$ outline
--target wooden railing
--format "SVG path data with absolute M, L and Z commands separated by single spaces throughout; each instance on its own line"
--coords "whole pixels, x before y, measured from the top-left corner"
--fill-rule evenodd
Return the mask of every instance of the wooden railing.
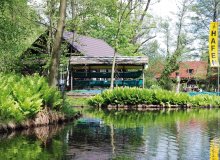
M 111 72 L 73 72 L 72 74 L 73 78 L 111 78 Z M 120 78 L 137 78 L 141 77 L 142 73 L 142 71 L 134 71 L 132 72 L 117 72 L 115 73 L 115 77 Z
M 104 80 L 100 81 L 96 80 L 74 80 L 73 82 L 73 86 L 76 87 L 76 86 L 79 87 L 84 87 L 82 88 L 89 87 L 109 87 L 110 85 L 110 81 Z M 143 83 L 143 80 L 141 79 L 137 80 L 117 80 L 114 82 L 114 86 L 123 86 L 136 87 L 134 86 L 138 87 L 141 87 Z

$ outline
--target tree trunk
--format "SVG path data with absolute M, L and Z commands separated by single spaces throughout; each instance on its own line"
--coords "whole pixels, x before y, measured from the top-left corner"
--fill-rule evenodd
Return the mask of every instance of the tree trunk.
M 111 78 L 110 89 L 113 89 L 114 88 L 114 84 L 115 76 L 114 77 L 115 71 L 115 66 L 116 58 L 116 54 L 117 50 L 116 52 L 117 47 L 116 46 L 114 53 L 113 61 L 112 65 L 111 74 Z
M 56 4 L 54 0 L 47 0 L 47 4 L 49 12 L 49 20 L 48 33 L 49 31 L 48 36 L 49 34 L 47 41 L 47 51 L 49 56 L 51 56 L 52 49 L 53 43 L 54 38 L 53 33 L 55 27 L 54 20 L 55 8 L 55 4 Z
M 60 0 L 59 15 L 59 19 L 57 24 L 57 28 L 56 32 L 53 46 L 52 50 L 52 54 L 51 61 L 49 69 L 49 85 L 51 86 L 55 86 L 57 85 L 58 75 L 58 71 L 60 59 L 60 51 L 62 38 L 64 27 L 66 15 L 66 8 L 67 4 L 66 0 Z
M 115 49 L 112 63 L 111 78 L 110 89 L 113 89 L 114 88 L 114 84 L 115 76 L 114 77 L 115 71 L 116 56 L 118 49 L 118 38 L 121 28 L 122 23 L 124 16 L 125 13 L 127 9 L 130 5 L 131 1 L 129 1 L 124 9 L 121 14 L 121 16 L 119 12 L 118 19 L 119 17 L 118 22 L 118 26 L 116 35 L 115 40 Z M 121 1 L 121 5 L 122 7 L 122 3 Z

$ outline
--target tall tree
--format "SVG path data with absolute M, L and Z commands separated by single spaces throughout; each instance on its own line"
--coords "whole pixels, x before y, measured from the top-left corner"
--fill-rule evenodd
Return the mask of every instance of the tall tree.
M 54 38 L 54 33 L 55 23 L 55 19 L 56 7 L 55 9 L 56 4 L 57 4 L 55 0 L 47 0 L 47 10 L 46 15 L 47 13 L 49 21 L 48 30 L 47 46 L 47 49 L 48 55 L 51 55 L 52 49 Z
M 170 19 L 165 19 L 167 20 L 163 21 L 162 22 L 160 25 L 162 33 L 164 36 L 164 42 L 166 47 L 166 51 L 164 52 L 166 52 L 166 56 L 169 57 L 170 57 L 170 53 L 171 47 L 170 49 L 171 38 L 172 40 L 171 35 L 171 31 L 170 22 L 169 24 Z
M 0 72 L 10 72 L 14 70 L 18 70 L 19 57 L 27 48 L 30 44 L 38 35 L 42 28 L 35 22 L 39 19 L 35 11 L 28 5 L 27 0 L 1 0 L 0 3 L 0 65 Z
M 114 50 L 114 54 L 112 64 L 111 79 L 110 88 L 113 89 L 114 87 L 114 83 L 115 75 L 114 77 L 115 71 L 116 55 L 116 54 L 118 50 L 118 38 L 120 34 L 121 29 L 123 21 L 123 20 L 127 19 L 124 17 L 126 16 L 126 12 L 129 7 L 131 3 L 131 1 L 128 1 L 127 5 L 125 5 L 124 9 L 122 9 L 119 10 L 118 15 L 118 23 L 116 36 L 114 40 L 115 41 Z M 120 5 L 119 3 L 120 7 L 121 8 L 123 7 L 123 2 L 121 1 Z
M 159 81 L 160 85 L 164 87 L 166 89 L 171 89 L 170 83 L 170 77 L 169 79 L 170 74 L 178 69 L 178 61 L 185 50 L 187 46 L 186 37 L 186 33 L 184 33 L 184 25 L 186 21 L 185 22 L 188 10 L 189 12 L 189 7 L 191 6 L 192 2 L 192 0 L 182 0 L 180 5 L 178 15 L 177 13 L 178 20 L 176 25 L 177 29 L 176 38 L 175 50 L 174 50 L 173 54 L 172 54 L 166 58 L 166 62 L 162 73 Z
M 49 69 L 49 85 L 51 86 L 55 86 L 57 85 L 58 75 L 58 71 L 60 60 L 60 52 L 62 37 L 65 24 L 66 14 L 67 1 L 65 0 L 60 0 L 59 14 L 59 18 L 58 20 L 56 32 L 54 41 L 52 51 L 51 63 Z

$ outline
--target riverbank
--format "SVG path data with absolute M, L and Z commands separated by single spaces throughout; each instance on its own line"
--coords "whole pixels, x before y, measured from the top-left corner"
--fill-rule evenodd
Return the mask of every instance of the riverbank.
M 0 132 L 6 132 L 14 130 L 19 130 L 31 128 L 43 126 L 47 126 L 53 124 L 59 124 L 72 121 L 78 119 L 81 115 L 81 113 L 80 112 L 76 112 L 73 116 L 69 117 L 65 116 L 65 114 L 61 112 L 55 111 L 49 109 L 45 109 L 36 114 L 37 115 L 33 118 L 29 119 L 19 122 L 7 121 L 9 122 L 0 122 Z
M 5 131 L 32 127 L 36 127 L 46 125 L 68 121 L 73 119 L 79 116 L 79 113 L 75 111 L 71 104 L 71 100 L 70 100 L 64 96 L 64 98 L 58 89 L 54 87 L 50 87 L 48 84 L 47 79 L 38 75 L 29 76 L 25 76 L 10 74 L 6 74 L 0 73 L 0 82 L 1 80 L 0 89 L 0 130 L 4 132 Z
M 91 106 L 107 108 L 117 108 L 115 109 L 122 108 L 128 109 L 145 108 L 219 108 L 220 106 L 220 98 L 219 96 L 211 95 L 202 95 L 190 96 L 189 94 L 185 93 L 176 93 L 171 91 L 163 90 L 156 90 L 136 88 L 130 88 L 127 87 L 123 88 L 116 88 L 112 90 L 107 90 L 93 97 L 88 101 Z
M 199 106 L 183 105 L 149 105 L 145 104 L 131 105 L 112 105 L 110 104 L 103 108 L 107 108 L 109 110 L 132 110 L 145 111 L 160 110 L 169 109 L 170 110 L 174 109 L 172 110 L 185 109 L 196 109 L 200 108 L 201 109 L 205 109 L 220 108 L 220 106 Z

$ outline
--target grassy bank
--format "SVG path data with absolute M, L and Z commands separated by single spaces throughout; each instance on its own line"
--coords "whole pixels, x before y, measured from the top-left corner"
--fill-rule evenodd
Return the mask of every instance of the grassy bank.
M 34 118 L 36 114 L 45 109 L 46 108 L 55 111 L 63 113 L 67 116 L 70 116 L 74 114 L 74 112 L 67 102 L 63 105 L 62 97 L 60 93 L 57 89 L 49 87 L 46 79 L 37 75 L 31 76 L 23 76 L 8 74 L 0 74 L 0 83 L 1 81 L 0 88 L 0 121 L 4 122 L 9 121 L 20 122 L 24 120 Z
M 69 100 L 71 101 L 69 101 L 71 105 L 71 106 L 75 107 L 79 107 L 83 106 L 84 107 L 89 106 L 88 102 L 89 100 L 89 98 L 83 97 L 74 98 L 76 97 L 70 97 Z
M 207 107 L 207 106 L 218 107 L 220 106 L 220 97 L 218 96 L 200 95 L 194 96 L 190 96 L 186 93 L 176 93 L 171 91 L 161 90 L 155 90 L 136 88 L 130 88 L 127 87 L 123 88 L 116 88 L 113 90 L 107 90 L 102 93 L 98 95 L 97 95 L 89 100 L 89 104 L 93 106 L 105 106 L 103 107 L 110 105 L 137 105 L 141 104 L 152 105 L 165 106 L 169 107 L 171 105 L 185 106 L 200 107 L 200 106 Z

